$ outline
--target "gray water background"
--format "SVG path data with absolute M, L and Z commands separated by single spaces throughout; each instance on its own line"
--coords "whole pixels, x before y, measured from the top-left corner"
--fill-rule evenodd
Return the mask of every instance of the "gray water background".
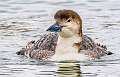
M 68 0 L 0 0 L 0 77 L 120 77 L 120 0 Z M 71 9 L 76 11 L 80 15 L 81 15 L 83 22 L 83 28 L 84 34 L 85 34 L 93 38 L 95 41 L 106 45 L 109 51 L 112 51 L 114 54 L 110 56 L 106 56 L 98 60 L 93 61 L 81 62 L 65 63 L 67 62 L 48 62 L 38 61 L 21 56 L 16 55 L 15 53 L 21 48 L 26 45 L 27 42 L 31 40 L 35 40 L 39 39 L 40 35 L 47 32 L 45 30 L 51 25 L 55 22 L 54 21 L 53 17 L 55 12 L 60 9 Z

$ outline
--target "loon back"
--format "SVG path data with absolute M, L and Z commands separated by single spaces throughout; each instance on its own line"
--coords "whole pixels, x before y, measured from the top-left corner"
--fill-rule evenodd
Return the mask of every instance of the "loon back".
M 86 35 L 84 35 L 81 43 L 80 52 L 86 54 L 84 55 L 88 55 L 88 56 L 93 59 L 97 58 L 101 58 L 100 57 L 105 55 L 109 55 L 114 54 L 112 52 L 108 51 L 107 52 L 107 47 L 104 45 L 98 44 L 100 43 L 95 43 L 91 38 Z
M 58 34 L 56 33 L 49 33 L 47 34 L 41 35 L 40 39 L 36 41 L 31 41 L 27 43 L 29 44 L 25 45 L 27 46 L 21 49 L 21 50 L 16 53 L 19 55 L 24 55 L 28 57 L 35 58 L 33 59 L 38 59 L 42 60 L 51 58 L 55 53 L 56 47 L 57 46 Z M 88 56 L 93 59 L 97 58 L 101 58 L 99 57 L 106 55 L 111 55 L 112 53 L 108 51 L 107 50 L 106 46 L 104 46 L 94 42 L 91 38 L 85 35 L 83 35 L 82 40 L 82 42 L 80 44 L 80 49 L 78 54 L 81 53 L 82 53 Z
M 45 34 L 41 35 L 40 39 L 36 41 L 32 41 L 28 42 L 26 46 L 19 51 L 15 53 L 18 55 L 24 55 L 28 57 L 30 57 L 36 59 L 41 59 L 39 60 L 47 59 L 54 55 L 55 54 L 55 50 L 58 38 L 58 37 L 57 33 L 47 33 L 49 34 Z

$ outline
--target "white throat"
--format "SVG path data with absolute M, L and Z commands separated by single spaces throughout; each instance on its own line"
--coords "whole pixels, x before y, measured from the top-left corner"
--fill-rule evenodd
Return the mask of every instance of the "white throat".
M 75 42 L 76 43 L 77 43 L 81 42 L 82 38 L 77 35 L 71 36 L 73 37 L 65 38 L 64 38 L 59 35 L 57 44 L 56 48 L 55 52 L 56 51 L 54 56 L 51 58 L 54 60 L 76 60 L 77 57 L 78 59 L 78 48 L 77 48 L 73 46 Z M 77 56 L 76 57 L 76 55 L 77 55 Z
M 78 36 L 76 35 L 68 38 L 64 38 L 60 36 L 59 35 L 56 49 L 56 54 L 57 54 L 61 55 L 59 54 L 63 55 L 61 54 L 72 53 L 78 53 L 78 49 L 73 46 L 75 42 L 76 43 L 82 42 L 81 41 L 82 39 Z

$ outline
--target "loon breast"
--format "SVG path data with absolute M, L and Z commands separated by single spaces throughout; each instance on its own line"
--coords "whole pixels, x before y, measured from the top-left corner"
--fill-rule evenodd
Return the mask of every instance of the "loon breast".
M 84 54 L 80 53 L 79 54 L 77 53 L 66 53 L 61 55 L 59 54 L 55 54 L 49 59 L 52 61 L 72 61 L 70 60 L 75 61 L 85 61 L 90 60 L 90 57 Z
M 74 36 L 70 38 L 62 38 L 59 36 L 57 43 L 57 44 L 56 48 L 55 53 L 51 58 L 51 60 L 59 61 L 64 60 L 78 60 L 78 62 L 81 58 L 81 60 L 84 59 L 82 60 L 89 58 L 87 56 L 83 54 L 79 54 L 78 52 L 78 48 L 74 47 L 74 43 L 76 43 L 82 41 L 82 38 Z
M 46 60 L 44 59 L 55 61 L 72 60 L 83 61 L 87 60 L 96 59 L 96 58 L 98 59 L 103 56 L 105 55 L 109 55 L 113 54 L 112 52 L 108 51 L 107 50 L 106 46 L 96 43 L 89 37 L 85 35 L 82 38 L 74 36 L 74 37 L 68 39 L 64 39 L 58 36 L 58 34 L 54 33 L 50 33 L 48 34 L 42 35 L 40 39 L 36 41 L 32 41 L 27 44 L 27 46 L 26 46 L 20 50 L 21 51 L 15 52 L 19 55 L 24 55 L 28 57 L 30 57 L 35 59 Z M 72 45 L 75 43 L 80 42 L 81 40 L 80 46 L 81 44 L 80 48 L 80 52 L 78 54 L 78 49 Z

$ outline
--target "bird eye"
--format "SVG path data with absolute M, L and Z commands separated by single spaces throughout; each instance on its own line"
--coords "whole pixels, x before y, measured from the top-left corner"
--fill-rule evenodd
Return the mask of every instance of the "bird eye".
M 61 26 L 61 28 L 65 27 L 67 26 Z
M 70 18 L 68 21 L 67 19 L 67 22 L 71 22 Z

